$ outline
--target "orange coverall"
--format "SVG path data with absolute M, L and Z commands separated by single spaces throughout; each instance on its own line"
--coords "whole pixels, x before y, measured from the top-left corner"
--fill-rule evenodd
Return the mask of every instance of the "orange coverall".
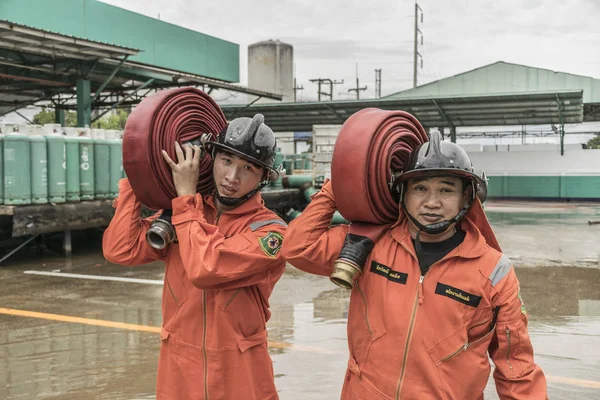
M 218 214 L 212 197 L 182 196 L 172 200 L 172 222 L 176 229 L 178 241 L 161 251 L 155 250 L 146 242 L 145 235 L 154 217 L 142 220 L 140 216 L 141 204 L 136 198 L 127 179 L 119 182 L 119 197 L 116 201 L 115 214 L 103 237 L 103 253 L 108 262 L 125 265 L 137 265 L 159 260 L 166 262 L 162 301 L 161 345 L 157 377 L 157 399 L 170 399 L 219 400 L 223 399 L 260 400 L 278 399 L 274 381 L 272 362 L 268 353 L 266 323 L 270 316 L 268 299 L 276 283 L 284 271 L 285 263 L 279 252 L 286 226 L 276 214 L 266 209 L 259 192 L 231 211 Z
M 490 373 L 489 353 L 495 365 L 494 376 L 500 399 L 547 399 L 544 373 L 534 362 L 533 350 L 527 328 L 528 317 L 520 296 L 519 283 L 509 259 L 489 244 L 498 245 L 494 237 L 485 238 L 473 221 L 479 221 L 483 232 L 493 235 L 478 199 L 459 226 L 466 234 L 463 243 L 433 265 L 423 278 L 421 273 L 406 220 L 402 215 L 375 245 L 351 294 L 347 330 L 350 355 L 341 398 L 369 400 L 381 399 L 458 400 L 481 399 Z M 337 208 L 328 182 L 301 215 L 290 224 L 282 250 L 283 257 L 294 266 L 309 273 L 328 276 L 332 273 L 334 263 L 341 250 L 349 226 L 329 227 L 332 216 Z

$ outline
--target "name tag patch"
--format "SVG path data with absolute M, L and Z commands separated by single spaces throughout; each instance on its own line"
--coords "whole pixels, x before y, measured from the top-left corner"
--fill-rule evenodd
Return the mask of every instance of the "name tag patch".
M 408 274 L 400 272 L 393 270 L 389 267 L 375 261 L 372 261 L 370 271 L 374 273 L 382 276 L 393 282 L 402 284 L 406 284 L 408 276 Z
M 445 296 L 449 298 L 457 301 L 466 305 L 473 307 L 477 307 L 481 300 L 481 296 L 477 296 L 469 293 L 460 289 L 455 288 L 451 286 L 443 284 L 438 282 L 436 288 L 435 293 L 439 295 Z

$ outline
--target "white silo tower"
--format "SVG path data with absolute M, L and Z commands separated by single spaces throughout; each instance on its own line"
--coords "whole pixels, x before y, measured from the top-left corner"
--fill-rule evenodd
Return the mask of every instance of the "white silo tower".
M 293 47 L 278 40 L 269 40 L 251 44 L 248 48 L 248 86 L 252 88 L 283 95 L 282 102 L 292 102 L 294 97 L 293 92 Z

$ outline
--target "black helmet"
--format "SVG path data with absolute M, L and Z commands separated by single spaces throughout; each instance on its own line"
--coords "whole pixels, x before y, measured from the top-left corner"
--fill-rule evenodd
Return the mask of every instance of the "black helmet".
M 481 177 L 475 174 L 471 161 L 464 149 L 454 143 L 442 141 L 440 132 L 436 130 L 432 130 L 430 134 L 430 141 L 422 144 L 411 153 L 408 160 L 404 166 L 402 174 L 398 177 L 403 184 L 406 180 L 417 177 L 447 175 L 449 174 L 468 179 L 472 183 L 473 189 L 473 199 L 476 193 L 482 203 L 487 197 L 487 180 L 484 173 Z
M 266 185 L 268 181 L 277 179 L 279 172 L 273 168 L 276 148 L 276 140 L 273 132 L 264 122 L 264 116 L 261 114 L 257 114 L 252 118 L 242 117 L 232 120 L 219 134 L 216 141 L 207 142 L 208 149 L 212 146 L 212 156 L 214 161 L 217 151 L 222 150 L 238 156 L 256 165 L 265 169 L 262 181 L 257 187 L 245 195 L 239 198 L 230 198 L 219 195 L 218 190 L 215 190 L 215 197 L 223 204 L 230 206 L 237 206 L 247 200 Z
M 213 154 L 220 149 L 239 156 L 251 162 L 272 172 L 276 172 L 273 166 L 275 155 L 276 145 L 276 141 L 274 133 L 264 122 L 264 116 L 261 114 L 256 114 L 253 118 L 243 117 L 237 118 L 231 121 L 219 134 L 216 141 L 207 143 L 212 147 Z

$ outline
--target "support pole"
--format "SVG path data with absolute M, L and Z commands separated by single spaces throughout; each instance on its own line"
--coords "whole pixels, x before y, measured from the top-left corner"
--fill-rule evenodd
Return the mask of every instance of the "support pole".
M 71 256 L 72 252 L 72 245 L 71 230 L 66 230 L 64 233 L 64 240 L 63 247 L 66 256 Z
M 63 127 L 65 126 L 65 110 L 61 108 L 57 107 L 55 109 L 55 122 L 59 124 Z
M 563 105 L 557 93 L 556 95 L 556 99 L 558 108 L 559 116 L 559 120 L 560 126 L 559 130 L 560 140 L 560 148 L 561 156 L 565 155 L 564 154 L 564 134 L 565 136 L 564 126 Z
M 79 79 L 76 81 L 77 105 L 77 126 L 82 127 L 91 126 L 91 102 L 90 104 L 91 89 L 90 80 Z
M 565 155 L 564 154 L 564 141 L 565 135 L 564 124 L 561 123 L 560 128 L 560 138 L 561 156 Z

